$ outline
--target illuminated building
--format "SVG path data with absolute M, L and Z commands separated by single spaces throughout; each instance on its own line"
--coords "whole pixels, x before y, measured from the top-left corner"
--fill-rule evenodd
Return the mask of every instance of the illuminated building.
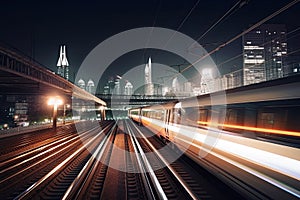
M 85 89 L 85 81 L 83 79 L 79 79 L 78 83 L 77 84 L 81 89 Z
M 243 36 L 243 77 L 244 85 L 246 85 L 279 78 L 283 77 L 284 72 L 284 68 L 287 52 L 286 30 L 285 25 L 281 24 L 265 24 L 251 31 Z
M 93 94 L 94 92 L 95 94 L 95 85 L 92 79 L 89 79 L 86 85 L 85 82 L 83 79 L 79 79 L 77 83 L 77 87 L 78 86 L 82 89 L 87 91 L 88 92 Z
M 112 94 L 118 95 L 122 94 L 121 93 L 120 78 L 118 76 L 115 80 L 114 85 L 114 93 Z
M 103 94 L 107 94 L 105 95 L 109 94 L 109 95 L 113 94 L 114 90 L 115 84 L 113 77 L 111 77 L 106 84 L 103 89 Z
M 152 83 L 152 66 L 151 57 L 150 59 L 149 57 L 148 62 L 145 67 L 145 95 L 153 95 L 154 93 L 154 85 Z
M 118 75 L 116 75 L 115 79 L 114 77 L 110 77 L 110 78 L 103 88 L 103 94 L 108 95 L 120 95 L 122 94 L 123 82 L 121 84 L 122 77 Z
M 179 84 L 178 77 L 175 77 L 172 81 L 172 88 L 173 92 L 179 92 L 180 90 L 180 85 Z
M 90 93 L 95 93 L 95 85 L 93 80 L 91 79 L 89 79 L 88 83 L 87 81 L 86 91 Z
M 132 95 L 133 93 L 133 85 L 128 81 L 127 80 L 124 88 L 124 95 Z
M 61 45 L 60 48 L 60 52 L 57 64 L 58 69 L 57 73 L 61 76 L 67 80 L 69 80 L 70 76 L 69 78 L 69 65 L 66 54 L 66 47 L 65 45 Z

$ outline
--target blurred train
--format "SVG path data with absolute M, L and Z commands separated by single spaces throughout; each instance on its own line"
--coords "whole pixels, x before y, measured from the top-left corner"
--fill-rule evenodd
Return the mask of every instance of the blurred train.
M 167 144 L 180 149 L 199 164 L 203 166 L 250 199 L 300 199 L 300 76 L 294 76 L 227 90 L 185 99 L 164 104 L 130 109 L 128 112 L 129 118 L 141 125 L 145 126 L 156 134 Z

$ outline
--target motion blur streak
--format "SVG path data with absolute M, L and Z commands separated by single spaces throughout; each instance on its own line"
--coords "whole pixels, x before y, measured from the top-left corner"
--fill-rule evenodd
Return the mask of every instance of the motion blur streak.
M 253 175 L 258 177 L 263 180 L 277 187 L 282 189 L 300 199 L 300 195 L 299 191 L 294 188 L 287 185 L 279 181 L 260 172 L 247 166 L 226 157 L 220 154 L 210 151 L 205 148 L 198 145 L 194 143 L 189 144 L 205 151 L 207 151 L 211 154 L 222 159 L 223 160 Z M 291 161 L 288 165 L 297 163 L 293 170 L 297 172 L 299 165 L 299 161 L 294 160 L 290 160 Z M 218 145 L 223 147 L 228 149 L 230 146 L 235 145 L 232 143 L 231 144 L 223 145 Z M 293 174 L 296 175 L 291 178 L 297 178 L 295 179 L 299 180 L 299 174 Z M 190 142 L 181 138 L 180 139 L 180 140 L 188 143 Z M 265 158 L 262 160 L 266 161 L 270 158 L 270 154 L 268 159 L 263 156 Z M 263 153 L 261 152 L 256 152 L 257 153 L 253 155 L 257 156 L 258 153 Z M 276 161 L 277 158 L 274 157 L 273 161 Z M 255 153 L 253 151 L 248 154 Z M 284 169 L 284 171 L 288 170 L 289 172 L 289 169 Z M 236 149 L 232 151 L 238 150 L 235 148 L 232 149 Z M 242 151 L 245 152 L 249 150 L 247 150 Z M 276 171 L 280 172 L 280 169 Z M 288 157 L 287 160 L 289 160 L 290 159 Z M 283 166 L 283 168 L 287 166 Z M 258 161 L 257 162 L 259 165 Z
M 240 129 L 254 131 L 269 133 L 284 135 L 286 135 L 300 137 L 300 132 L 287 131 L 283 130 L 270 129 L 264 128 L 253 127 L 245 126 L 235 125 L 227 124 L 223 124 L 213 123 L 201 121 L 197 121 L 198 124 L 206 125 L 221 126 L 229 128 Z

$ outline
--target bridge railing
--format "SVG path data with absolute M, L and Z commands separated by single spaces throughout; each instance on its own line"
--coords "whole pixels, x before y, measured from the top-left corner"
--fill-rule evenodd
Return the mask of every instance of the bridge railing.
M 8 50 L 0 46 L 0 67 L 9 72 L 20 75 L 27 78 L 31 80 L 34 80 L 38 82 L 42 82 L 44 84 L 53 86 L 61 89 L 67 91 L 69 91 L 71 88 L 68 82 L 62 78 L 58 76 L 53 72 L 43 67 L 39 66 L 39 64 L 10 50 Z
M 96 102 L 102 105 L 106 105 L 106 103 L 100 99 L 77 86 L 61 77 L 38 63 L 32 60 L 25 56 L 19 54 L 15 52 L 0 45 L 0 69 L 8 72 L 43 84 L 59 90 L 64 93 L 77 98 Z
M 184 98 L 187 96 L 171 96 L 153 95 L 124 95 L 106 94 L 96 94 L 96 96 L 102 99 L 112 99 L 129 100 L 161 100 L 159 99 L 166 100 L 175 100 Z

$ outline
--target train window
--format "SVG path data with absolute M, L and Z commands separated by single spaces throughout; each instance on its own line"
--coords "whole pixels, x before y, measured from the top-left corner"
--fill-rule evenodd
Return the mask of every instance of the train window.
M 134 115 L 138 115 L 138 111 L 133 110 L 132 112 L 131 110 L 131 114 Z
M 273 128 L 274 124 L 274 113 L 262 113 L 260 121 L 261 121 L 261 126 L 265 128 Z
M 238 115 L 237 110 L 228 110 L 226 114 L 227 114 L 226 121 L 227 124 L 237 124 L 238 119 Z
M 166 111 L 160 111 L 160 118 L 158 119 L 163 120 L 164 120 L 165 112 Z
M 226 114 L 225 123 L 228 124 L 243 125 L 244 123 L 244 108 L 236 108 L 232 109 L 227 109 Z
M 163 120 L 164 118 L 164 111 L 152 110 L 146 110 L 148 111 L 143 111 L 142 115 L 146 117 L 154 119 Z
M 149 117 L 149 111 L 143 110 L 142 113 L 143 116 L 145 117 Z
M 149 113 L 148 117 L 150 118 L 154 118 L 154 112 L 153 111 L 149 111 Z
M 278 129 L 282 129 L 291 128 L 286 126 L 288 119 L 289 110 L 284 108 L 272 108 L 272 110 L 270 109 L 265 109 L 259 112 L 258 115 L 258 125 L 256 126 L 263 128 Z M 290 123 L 290 120 L 289 121 Z
M 197 126 L 197 123 L 198 121 L 201 117 L 202 116 L 201 111 L 199 108 L 200 107 L 187 107 L 189 108 L 185 108 L 181 109 L 181 124 L 183 124 L 191 126 Z M 206 121 L 206 118 L 205 119 Z

